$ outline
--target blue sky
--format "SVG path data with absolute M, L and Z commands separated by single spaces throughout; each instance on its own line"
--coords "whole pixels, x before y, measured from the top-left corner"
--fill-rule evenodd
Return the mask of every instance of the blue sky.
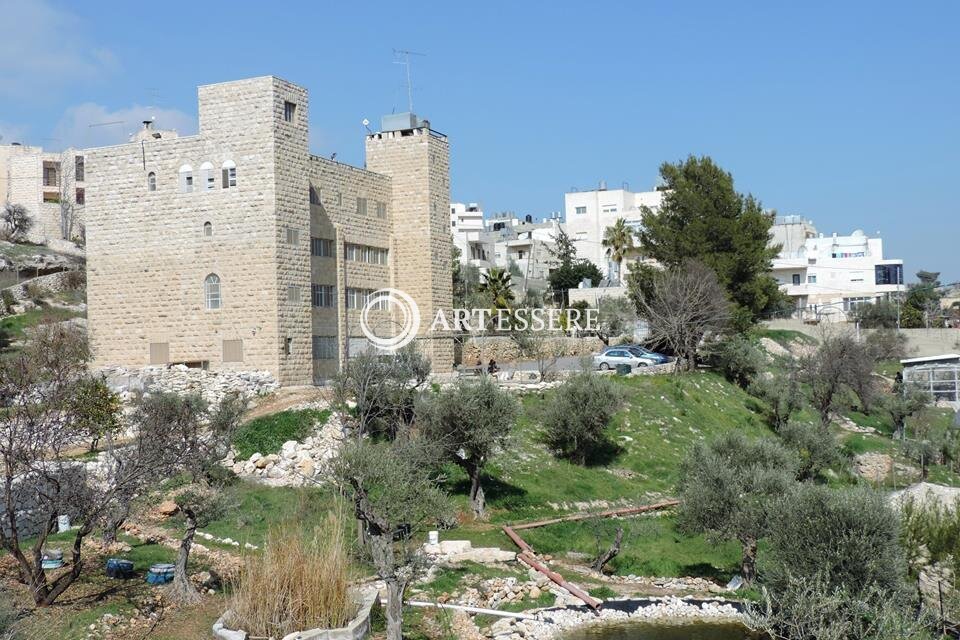
M 812 218 L 822 233 L 881 232 L 887 257 L 903 257 L 909 280 L 921 268 L 943 272 L 943 280 L 960 280 L 960 198 L 956 195 L 960 165 L 960 4 L 952 0 L 922 2 L 559 2 L 219 3 L 39 2 L 0 0 L 5 35 L 0 41 L 0 132 L 4 142 L 21 141 L 53 148 L 121 142 L 146 114 L 156 115 L 158 124 L 189 132 L 196 129 L 196 85 L 272 73 L 309 88 L 312 151 L 356 164 L 362 163 L 362 118 L 378 124 L 380 115 L 407 107 L 402 68 L 394 63 L 393 48 L 425 53 L 413 59 L 414 109 L 452 139 L 452 198 L 480 202 L 488 212 L 510 210 L 540 216 L 561 208 L 564 190 L 594 186 L 600 179 L 637 190 L 653 187 L 660 162 L 706 153 L 734 175 L 738 189 L 756 194 L 767 207 Z

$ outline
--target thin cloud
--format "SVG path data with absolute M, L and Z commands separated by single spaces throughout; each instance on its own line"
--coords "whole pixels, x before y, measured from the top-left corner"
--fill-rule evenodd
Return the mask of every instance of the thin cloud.
M 113 52 L 88 41 L 84 22 L 72 13 L 53 6 L 44 0 L 0 0 L 0 13 L 4 24 L 3 35 L 0 39 L 0 96 L 25 100 L 41 100 L 72 85 L 101 80 L 110 75 L 120 66 Z
M 54 146 L 62 149 L 67 147 L 84 148 L 119 144 L 127 141 L 130 135 L 141 127 L 144 120 L 153 120 L 156 128 L 176 130 L 180 135 L 189 135 L 197 132 L 197 122 L 195 117 L 175 109 L 166 109 L 137 105 L 115 110 L 93 103 L 84 103 L 69 108 L 55 127 L 51 135 Z

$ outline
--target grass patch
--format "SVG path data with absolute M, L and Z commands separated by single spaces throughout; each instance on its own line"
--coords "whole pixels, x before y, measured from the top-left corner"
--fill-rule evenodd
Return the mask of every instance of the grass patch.
M 7 333 L 11 339 L 18 340 L 24 338 L 24 330 L 44 323 L 65 321 L 72 318 L 81 317 L 82 314 L 72 310 L 55 307 L 48 307 L 44 306 L 32 309 L 24 313 L 8 317 L 0 321 L 0 331 Z
M 581 466 L 554 457 L 542 442 L 542 428 L 537 419 L 541 409 L 557 391 L 523 397 L 524 412 L 515 428 L 511 444 L 488 466 L 484 486 L 492 523 L 514 522 L 583 509 L 582 503 L 599 500 L 629 504 L 650 502 L 672 494 L 678 478 L 679 464 L 694 444 L 732 430 L 740 431 L 749 437 L 775 437 L 757 412 L 749 408 L 757 403 L 743 391 L 713 372 L 699 372 L 676 376 L 650 376 L 614 379 L 624 388 L 626 405 L 613 419 L 608 435 L 617 449 L 603 466 Z M 468 483 L 463 472 L 451 466 L 447 471 L 447 487 L 463 509 L 467 510 Z M 488 538 L 483 531 L 478 537 Z
M 792 343 L 797 343 L 813 345 L 817 343 L 817 340 L 805 333 L 799 331 L 786 329 L 778 329 L 760 328 L 756 330 L 757 337 L 765 337 L 775 341 L 782 346 L 787 347 Z
M 295 488 L 270 487 L 240 480 L 225 490 L 224 502 L 226 506 L 216 518 L 200 527 L 201 531 L 208 533 L 218 538 L 230 538 L 237 541 L 242 545 L 248 542 L 257 546 L 262 546 L 271 527 L 286 524 L 311 533 L 315 527 L 323 524 L 329 512 L 336 504 L 336 498 L 331 490 L 313 487 Z M 166 528 L 179 533 L 185 524 L 181 516 L 174 516 L 163 523 Z M 201 540 L 205 545 L 211 543 Z
M 234 436 L 233 444 L 237 451 L 238 459 L 247 459 L 257 452 L 266 455 L 279 452 L 284 442 L 291 440 L 301 441 L 310 435 L 317 424 L 322 424 L 330 417 L 330 410 L 308 410 L 297 411 L 290 410 L 257 418 L 242 425 Z

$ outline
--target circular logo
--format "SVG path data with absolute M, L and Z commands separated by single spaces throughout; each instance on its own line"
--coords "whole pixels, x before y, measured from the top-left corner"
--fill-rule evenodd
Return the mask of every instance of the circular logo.
M 420 314 L 417 304 L 406 292 L 391 288 L 383 288 L 370 293 L 361 311 L 360 320 L 360 327 L 364 335 L 373 345 L 382 350 L 395 351 L 410 343 L 416 336 L 420 326 Z M 381 311 L 390 309 L 392 306 L 399 310 L 400 318 L 397 322 L 401 330 L 395 335 L 391 336 L 378 336 L 371 327 L 368 320 L 368 314 L 373 310 Z

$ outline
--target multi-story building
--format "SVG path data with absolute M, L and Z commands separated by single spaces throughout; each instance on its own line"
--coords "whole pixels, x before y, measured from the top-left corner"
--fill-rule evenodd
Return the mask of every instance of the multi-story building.
M 41 148 L 12 143 L 0 147 L 0 205 L 15 204 L 24 206 L 35 223 L 27 237 L 30 241 L 45 243 L 54 240 L 73 240 L 83 235 L 83 217 L 85 198 L 85 160 L 82 150 L 68 149 L 62 152 L 47 152 Z
M 449 147 L 447 139 L 411 113 L 385 116 L 380 131 L 367 135 L 365 170 L 308 153 L 308 93 L 303 87 L 269 76 L 199 87 L 199 134 L 175 137 L 148 131 L 129 144 L 87 150 L 86 196 L 89 330 L 95 366 L 181 363 L 213 369 L 271 371 L 281 384 L 310 384 L 330 377 L 350 356 L 369 346 L 360 329 L 360 313 L 372 291 L 389 286 L 407 292 L 418 305 L 422 321 L 418 341 L 437 371 L 450 370 L 454 346 L 449 336 L 426 333 L 436 309 L 452 306 L 449 217 Z M 372 325 L 387 332 L 399 322 L 397 309 L 378 307 L 368 313 Z
M 806 319 L 831 320 L 845 320 L 847 313 L 859 305 L 871 303 L 905 290 L 903 282 L 903 260 L 883 258 L 883 239 L 867 237 L 863 231 L 857 230 L 846 236 L 818 234 L 812 222 L 796 216 L 788 216 L 777 220 L 771 229 L 771 245 L 781 245 L 780 254 L 773 261 L 772 270 L 783 291 L 794 300 L 797 316 Z
M 551 254 L 555 244 L 554 239 L 560 224 L 559 213 L 540 222 L 535 222 L 530 214 L 522 218 L 511 212 L 501 212 L 485 219 L 482 211 L 477 204 L 452 203 L 451 208 L 451 231 L 454 243 L 460 250 L 460 263 L 477 267 L 482 273 L 493 267 L 508 269 L 514 274 L 514 285 L 522 289 L 545 289 L 550 271 L 554 266 Z
M 566 232 L 577 248 L 577 256 L 594 262 L 611 282 L 620 283 L 627 274 L 626 268 L 617 274 L 617 264 L 610 259 L 606 249 L 602 244 L 607 228 L 615 224 L 621 217 L 634 231 L 639 230 L 642 224 L 642 212 L 645 207 L 656 213 L 662 204 L 663 192 L 658 190 L 645 192 L 633 192 L 625 187 L 620 189 L 608 189 L 602 180 L 597 189 L 569 192 L 564 195 L 564 214 Z

